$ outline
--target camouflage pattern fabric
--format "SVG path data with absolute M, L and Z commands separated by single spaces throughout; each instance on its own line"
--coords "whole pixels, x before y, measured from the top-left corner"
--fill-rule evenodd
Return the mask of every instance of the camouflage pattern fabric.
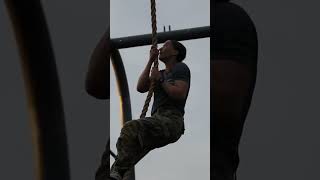
M 158 108 L 156 112 L 150 117 L 134 120 L 128 122 L 124 125 L 122 129 L 116 145 L 118 153 L 116 160 L 112 166 L 111 171 L 117 171 L 122 175 L 131 168 L 149 152 L 153 149 L 162 147 L 169 144 L 177 141 L 181 136 L 184 132 L 184 122 L 183 115 L 173 106 L 163 106 Z

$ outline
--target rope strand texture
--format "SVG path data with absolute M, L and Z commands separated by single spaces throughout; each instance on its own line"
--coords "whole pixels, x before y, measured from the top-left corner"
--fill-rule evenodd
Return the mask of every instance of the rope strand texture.
M 150 0 L 151 2 L 151 12 L 152 30 L 152 46 L 155 48 L 157 48 L 157 30 L 156 13 L 156 5 L 155 0 Z M 140 118 L 144 118 L 145 117 L 148 110 L 149 105 L 156 85 L 156 82 L 152 81 L 149 90 L 147 97 L 145 101 L 145 103 L 143 107 L 142 114 L 141 112 Z M 157 58 L 154 62 L 153 67 L 155 67 L 157 68 L 159 63 Z

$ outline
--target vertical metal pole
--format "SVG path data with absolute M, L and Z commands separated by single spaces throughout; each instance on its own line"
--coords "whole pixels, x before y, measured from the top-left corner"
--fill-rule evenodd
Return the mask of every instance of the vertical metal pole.
M 24 78 L 27 94 L 27 101 L 32 125 L 33 141 L 35 145 L 35 152 L 37 160 L 36 164 L 37 176 L 37 180 L 70 180 L 69 170 L 68 153 L 63 107 L 55 61 L 47 26 L 40 0 L 30 0 L 26 1 L 16 0 L 5 0 L 6 5 L 12 22 L 20 52 L 22 69 L 24 74 Z
M 115 73 L 117 81 L 118 91 L 119 89 L 121 107 L 122 113 L 122 125 L 131 120 L 132 120 L 132 116 L 131 107 L 130 97 L 128 83 L 126 74 L 122 59 L 118 49 L 113 48 L 111 52 L 111 59 L 112 63 Z M 133 170 L 124 177 L 123 180 L 135 180 L 135 178 L 134 167 Z

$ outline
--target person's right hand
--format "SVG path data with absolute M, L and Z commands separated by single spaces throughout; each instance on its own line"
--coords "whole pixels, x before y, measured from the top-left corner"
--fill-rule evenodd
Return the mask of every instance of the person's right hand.
M 150 61 L 154 62 L 156 59 L 157 61 L 157 59 L 159 55 L 159 50 L 156 48 L 152 46 L 150 52 L 150 56 L 149 61 Z

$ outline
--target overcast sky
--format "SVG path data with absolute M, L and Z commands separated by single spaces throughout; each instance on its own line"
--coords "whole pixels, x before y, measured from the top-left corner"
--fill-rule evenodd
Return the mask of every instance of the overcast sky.
M 187 55 L 185 62 L 189 67 L 191 71 L 191 87 L 186 106 L 185 121 L 186 131 L 179 141 L 163 148 L 154 150 L 136 165 L 136 180 L 192 180 L 197 179 L 206 180 L 210 180 L 210 141 L 210 119 L 209 112 L 210 102 L 209 53 L 209 38 L 205 39 L 185 41 L 181 42 L 187 47 Z M 163 26 L 171 25 L 172 30 L 197 27 L 210 25 L 210 0 L 201 0 L 196 2 L 191 0 L 162 0 L 156 2 L 158 31 L 163 31 Z M 111 0 L 111 38 L 151 33 L 150 0 L 132 1 L 127 1 Z M 133 118 L 138 118 L 147 94 L 141 94 L 136 91 L 136 82 L 148 59 L 150 46 L 126 49 L 120 51 L 127 73 L 130 91 Z M 120 123 L 119 98 L 117 92 L 116 82 L 113 70 L 111 68 L 111 110 L 111 148 L 115 151 L 115 144 L 120 131 Z M 160 68 L 164 68 L 163 64 L 161 64 Z

